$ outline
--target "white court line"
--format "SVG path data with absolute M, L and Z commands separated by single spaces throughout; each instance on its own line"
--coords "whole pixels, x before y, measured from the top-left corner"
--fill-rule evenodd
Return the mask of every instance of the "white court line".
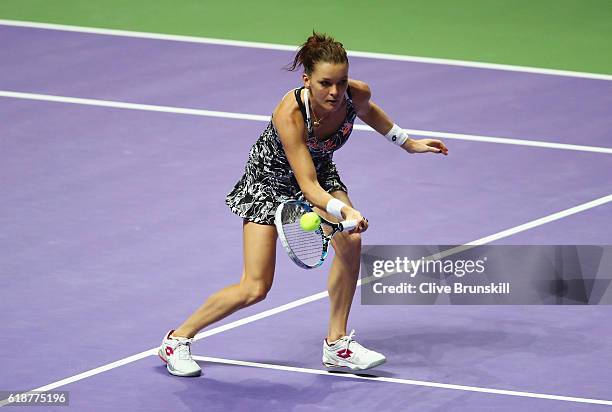
M 239 47 L 286 51 L 295 52 L 298 46 L 268 43 L 230 40 L 212 38 L 133 31 L 87 27 L 79 26 L 0 19 L 0 25 L 41 29 L 126 37 L 173 41 Z M 612 81 L 612 75 L 531 67 L 512 65 L 488 63 L 460 60 L 446 59 L 382 53 L 355 51 L 348 50 L 349 56 L 383 60 L 405 61 L 441 65 L 445 65 L 476 68 L 540 74 Z
M 497 233 L 477 240 L 436 253 L 430 256 L 421 257 L 426 260 L 434 259 L 438 260 L 469 250 L 478 246 L 487 244 L 503 238 L 511 236 L 517 233 L 522 232 L 541 225 L 596 207 L 612 201 L 612 195 L 608 195 L 594 200 L 529 222 Z M 388 272 L 383 276 L 371 276 L 358 279 L 358 286 L 370 283 L 375 280 L 395 275 L 400 272 Z
M 607 203 L 612 202 L 612 194 L 611 194 L 586 203 L 554 213 L 549 215 L 471 242 L 467 245 L 481 245 L 513 235 L 541 225 L 599 206 Z M 197 340 L 239 327 L 276 314 L 322 299 L 328 296 L 328 291 L 323 291 L 300 299 L 224 325 L 199 333 L 193 340 Z M 69 384 L 139 360 L 156 353 L 158 347 L 156 347 L 122 359 L 43 386 L 30 391 L 49 391 Z M 6 399 L 0 401 L 0 407 L 7 405 Z
M 270 121 L 270 116 L 240 113 L 176 107 L 131 103 L 103 100 L 71 97 L 0 90 L 0 97 L 84 105 L 113 108 L 135 110 L 159 112 L 190 115 L 266 122 Z M 487 136 L 483 136 L 412 129 L 406 129 L 410 134 L 430 137 L 490 143 L 515 145 L 577 151 L 612 154 L 612 148 L 540 141 Z M 359 124 L 354 126 L 355 130 L 374 131 L 371 127 Z
M 612 400 L 607 400 L 564 396 L 520 391 L 496 389 L 472 386 L 440 383 L 436 382 L 394 378 L 357 375 L 350 373 L 331 373 L 322 369 L 314 369 L 272 364 L 253 362 L 201 356 L 193 356 L 194 359 L 206 362 L 267 369 L 291 372 L 303 373 L 333 377 L 347 378 L 400 384 L 417 386 L 475 392 L 491 394 L 543 399 L 550 400 L 606 405 L 612 405 Z M 367 373 L 371 371 L 363 371 L 363 373 Z

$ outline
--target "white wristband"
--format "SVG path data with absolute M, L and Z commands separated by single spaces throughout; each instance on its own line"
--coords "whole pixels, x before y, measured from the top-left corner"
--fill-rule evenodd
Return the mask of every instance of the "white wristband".
M 409 137 L 407 132 L 401 128 L 395 123 L 391 129 L 385 136 L 389 141 L 399 146 L 403 145 Z
M 343 219 L 341 212 L 342 207 L 347 206 L 345 203 L 340 200 L 336 198 L 332 198 L 327 204 L 326 207 L 326 211 L 338 219 L 341 220 Z

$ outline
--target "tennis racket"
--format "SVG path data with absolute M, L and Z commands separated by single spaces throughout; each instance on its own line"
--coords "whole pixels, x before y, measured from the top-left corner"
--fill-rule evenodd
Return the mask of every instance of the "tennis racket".
M 321 217 L 320 218 L 321 223 L 317 229 L 313 231 L 306 231 L 301 228 L 300 223 L 300 219 L 305 213 L 314 212 L 309 204 L 303 201 L 295 200 L 288 200 L 278 206 L 275 215 L 275 223 L 279 237 L 290 258 L 299 266 L 306 269 L 312 269 L 321 266 L 328 254 L 328 247 L 331 240 L 334 235 L 339 232 L 352 230 L 357 226 L 358 220 L 349 220 L 338 223 L 332 223 Z

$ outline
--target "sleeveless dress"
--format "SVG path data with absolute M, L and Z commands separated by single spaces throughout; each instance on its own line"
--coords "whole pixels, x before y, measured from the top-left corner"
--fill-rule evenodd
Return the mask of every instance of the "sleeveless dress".
M 262 224 L 273 225 L 276 208 L 284 201 L 291 199 L 303 199 L 303 195 L 288 161 L 278 134 L 271 120 L 250 151 L 244 174 L 226 198 L 226 203 L 232 212 L 249 221 Z M 350 89 L 347 89 L 345 118 L 339 129 L 326 139 L 320 140 L 314 136 L 314 126 L 310 115 L 308 98 L 305 92 L 305 102 L 300 98 L 302 87 L 293 91 L 304 119 L 307 131 L 306 143 L 313 160 L 319 183 L 324 190 L 331 192 L 339 190 L 347 192 L 347 188 L 340 178 L 332 154 L 346 143 L 352 131 L 356 113 L 351 97 Z

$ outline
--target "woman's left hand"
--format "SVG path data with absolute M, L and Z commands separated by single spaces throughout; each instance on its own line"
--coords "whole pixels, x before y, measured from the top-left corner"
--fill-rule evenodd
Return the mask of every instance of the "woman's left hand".
M 408 139 L 401 147 L 410 153 L 427 153 L 425 152 L 440 153 L 448 156 L 448 150 L 446 146 L 440 140 L 432 139 L 421 139 L 417 140 L 413 139 Z

